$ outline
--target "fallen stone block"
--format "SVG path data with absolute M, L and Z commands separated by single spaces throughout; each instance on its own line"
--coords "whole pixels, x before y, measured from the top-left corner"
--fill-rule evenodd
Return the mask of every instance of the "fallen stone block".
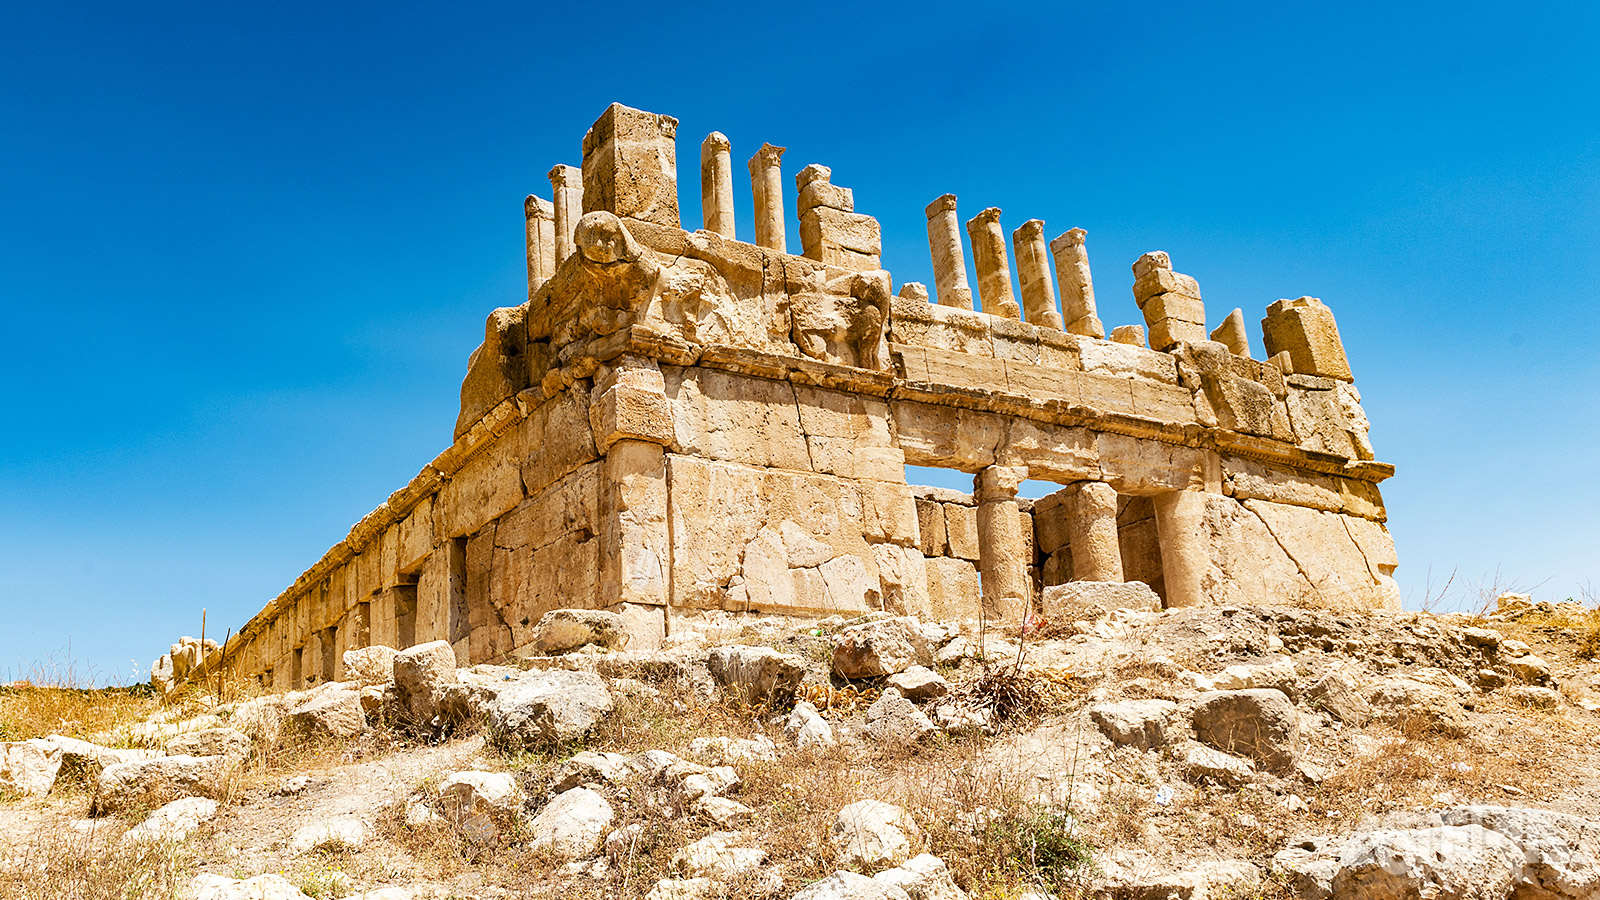
M 782 705 L 792 699 L 806 671 L 804 660 L 794 655 L 781 653 L 771 648 L 734 645 L 713 648 L 707 655 L 707 665 L 713 677 L 728 695 L 746 704 Z
M 545 749 L 586 737 L 614 708 L 613 698 L 600 677 L 591 673 L 555 670 L 543 672 L 531 672 L 505 686 L 488 708 L 487 719 L 491 740 L 500 746 L 512 749 Z
M 503 831 L 515 823 L 522 809 L 523 793 L 513 776 L 507 773 L 476 771 L 465 771 L 451 774 L 441 783 L 439 791 L 439 808 L 445 819 L 470 841 L 477 843 L 489 843 L 495 841 Z
M 846 627 L 836 636 L 832 659 L 833 671 L 845 679 L 855 679 L 884 676 L 904 671 L 914 665 L 929 666 L 933 665 L 933 651 L 917 619 L 910 616 L 874 621 Z
M 1156 699 L 1145 699 L 1096 704 L 1087 711 L 1091 719 L 1114 744 L 1133 746 L 1143 750 L 1157 749 L 1165 744 L 1167 724 L 1177 707 L 1175 702 Z
M 1282 692 L 1272 689 L 1250 689 L 1239 691 L 1213 691 L 1198 696 L 1193 714 L 1193 723 L 1197 737 L 1203 742 L 1218 749 L 1248 757 L 1275 771 L 1289 771 L 1298 757 L 1299 723 L 1294 706 Z
M 62 752 L 59 746 L 47 740 L 35 738 L 23 741 L 0 743 L 0 793 L 22 796 L 42 796 L 48 793 L 55 781 L 62 764 Z
M 613 650 L 623 649 L 627 644 L 630 636 L 622 615 L 599 610 L 559 609 L 544 614 L 534 628 L 533 643 L 540 652 L 547 654 L 560 654 L 591 645 Z
M 362 686 L 382 685 L 394 679 L 394 660 L 397 654 L 395 649 L 379 645 L 366 647 L 345 651 L 342 658 L 345 679 Z
M 343 689 L 323 692 L 288 711 L 284 722 L 286 730 L 309 740 L 344 740 L 365 732 L 368 727 L 360 689 Z
M 183 797 L 196 796 L 220 797 L 224 793 L 227 779 L 239 764 L 237 758 L 218 756 L 201 757 L 183 756 L 167 756 L 144 761 L 127 762 L 106 767 L 97 779 L 91 814 L 101 816 L 141 807 L 158 807 Z
M 586 788 L 578 787 L 558 795 L 528 824 L 529 848 L 564 861 L 589 857 L 600 850 L 604 833 L 615 818 L 611 805 L 597 793 Z
M 858 869 L 878 870 L 899 865 L 911 858 L 921 842 L 921 832 L 911 815 L 899 806 L 872 799 L 865 799 L 849 804 L 838 812 L 829 836 L 842 864 Z
M 435 641 L 411 647 L 397 653 L 394 659 L 393 677 L 400 714 L 412 725 L 428 725 L 435 716 L 440 687 L 457 681 L 455 652 L 447 641 Z
M 212 798 L 190 797 L 173 801 L 161 807 L 123 834 L 120 840 L 124 845 L 142 842 L 181 841 L 215 816 L 218 809 L 218 802 Z

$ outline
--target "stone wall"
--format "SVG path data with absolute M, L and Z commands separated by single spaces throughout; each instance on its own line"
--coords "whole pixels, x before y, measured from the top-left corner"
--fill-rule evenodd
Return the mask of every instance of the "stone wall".
M 488 315 L 483 344 L 470 356 L 453 443 L 246 625 L 224 650 L 230 671 L 275 690 L 338 678 L 344 649 L 448 639 L 463 664 L 525 654 L 541 615 L 566 606 L 623 612 L 639 646 L 661 640 L 677 618 L 710 610 L 814 616 L 884 609 L 945 619 L 1021 617 L 1044 586 L 1072 580 L 1145 580 L 1167 604 L 1309 603 L 1355 609 L 1397 606 L 1394 553 L 1377 484 L 1394 470 L 1376 461 L 1331 311 L 1311 297 L 1271 304 L 1262 326 L 1270 361 L 1250 359 L 1242 313 L 1235 309 L 1208 335 L 1199 286 L 1157 251 L 1133 264 L 1133 295 L 1144 323 L 1103 331 L 1081 228 L 1046 243 L 1039 219 L 1014 231 L 1018 279 L 1014 289 L 997 208 L 967 222 L 979 296 L 968 285 L 954 195 L 927 207 L 937 297 L 880 269 L 881 233 L 824 166 L 806 166 L 796 181 L 803 253 L 784 252 L 781 148 L 764 145 L 750 160 L 757 241 L 736 239 L 727 140 L 714 132 L 701 149 L 706 227 L 690 232 L 678 223 L 674 119 L 613 105 L 584 139 L 582 165 L 552 169 L 553 200 L 527 199 L 529 299 Z M 909 486 L 906 465 L 962 470 L 975 478 L 972 495 Z M 1064 486 L 1039 502 L 1018 501 L 1017 486 L 1030 477 Z

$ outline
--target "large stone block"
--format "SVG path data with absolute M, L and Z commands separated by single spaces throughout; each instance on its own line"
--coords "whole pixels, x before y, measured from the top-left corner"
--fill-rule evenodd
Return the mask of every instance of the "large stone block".
M 522 502 L 525 496 L 521 471 L 523 445 L 518 431 L 513 429 L 492 442 L 470 460 L 447 481 L 439 496 L 440 523 L 447 535 L 460 536 L 474 532 Z M 375 590 L 378 579 L 374 575 Z
M 640 111 L 614 102 L 591 127 L 583 140 L 583 211 L 587 213 L 599 210 L 672 227 L 680 227 L 676 174 L 675 137 L 678 121 L 673 117 Z
M 881 229 L 877 220 L 869 216 L 820 206 L 803 211 L 800 215 L 800 232 L 804 256 L 844 268 L 876 269 L 882 249 Z
M 812 468 L 792 386 L 788 383 L 705 369 L 665 367 L 665 395 L 672 400 L 676 450 L 695 456 L 802 471 Z
M 1281 299 L 1270 305 L 1261 324 L 1267 356 L 1271 358 L 1281 353 L 1288 353 L 1293 373 L 1324 376 L 1345 381 L 1353 380 L 1333 313 L 1319 298 L 1302 297 L 1297 299 Z

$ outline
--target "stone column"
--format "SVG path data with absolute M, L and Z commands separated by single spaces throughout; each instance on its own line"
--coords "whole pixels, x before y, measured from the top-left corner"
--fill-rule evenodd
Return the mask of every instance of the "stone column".
M 733 197 L 733 178 L 731 166 L 731 144 L 725 135 L 714 131 L 704 139 L 701 149 L 701 186 L 704 229 L 730 239 L 736 239 Z
M 1203 492 L 1181 490 L 1159 495 L 1154 498 L 1158 539 L 1162 562 L 1166 606 L 1170 608 L 1200 605 L 1204 603 L 1200 582 L 1208 560 L 1202 533 L 1207 498 Z
M 755 241 L 758 246 L 785 253 L 785 229 L 780 160 L 785 148 L 765 143 L 750 159 L 748 165 L 752 181 L 755 215 Z
M 1075 581 L 1120 582 L 1124 580 L 1117 525 L 1118 500 L 1116 491 L 1108 483 L 1091 481 L 1081 483 L 1067 507 L 1068 538 L 1073 562 L 1073 577 Z
M 530 194 L 525 201 L 527 240 L 528 291 L 530 300 L 542 284 L 554 274 L 556 262 L 554 207 L 551 202 Z
M 1000 208 L 991 207 L 984 210 L 965 224 L 972 247 L 981 303 L 984 312 L 1012 319 L 1021 319 L 1021 310 L 1014 297 L 1006 251 L 1004 234 L 999 219 L 1001 212 Z
M 555 253 L 555 263 L 558 267 L 575 249 L 573 236 L 577 221 L 582 216 L 583 196 L 583 182 L 581 169 L 568 165 L 556 165 L 548 174 L 553 190 Z
M 934 273 L 937 302 L 941 305 L 970 310 L 974 308 L 972 293 L 968 284 L 965 261 L 956 209 L 956 195 L 946 194 L 936 199 L 926 207 L 928 235 Z
M 1073 228 L 1051 241 L 1049 246 L 1054 258 L 1066 332 L 1102 339 L 1106 336 L 1103 326 L 1098 318 L 1090 269 L 1085 243 L 1086 233 L 1082 228 Z
M 990 466 L 980 471 L 975 480 L 975 499 L 978 505 L 977 516 L 980 581 L 986 615 L 1005 623 L 1020 623 L 1023 614 L 1031 607 L 1032 593 L 1019 505 L 1016 498 L 1019 486 L 1028 474 L 1027 467 Z
M 1062 318 L 1056 307 L 1056 296 L 1051 282 L 1050 263 L 1043 231 L 1044 221 L 1031 218 L 1013 232 L 1012 239 L 1026 320 L 1035 325 L 1059 330 L 1063 328 Z

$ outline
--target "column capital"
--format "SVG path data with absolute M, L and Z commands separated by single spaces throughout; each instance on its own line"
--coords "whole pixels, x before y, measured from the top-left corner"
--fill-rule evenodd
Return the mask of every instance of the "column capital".
M 582 188 L 582 173 L 580 168 L 571 165 L 559 164 L 552 168 L 548 174 L 549 179 L 555 189 L 559 190 L 563 188 Z
M 957 196 L 951 192 L 940 196 L 928 204 L 925 210 L 926 217 L 930 219 L 945 211 L 955 211 L 957 206 Z
M 525 218 L 532 218 L 553 220 L 555 215 L 554 204 L 550 201 L 531 194 L 525 200 Z
M 1014 500 L 1022 482 L 1028 479 L 1029 471 L 1026 466 L 1007 466 L 993 465 L 980 470 L 974 480 L 975 498 L 979 503 L 998 501 Z
M 781 157 L 787 148 L 773 145 L 769 143 L 764 143 L 749 160 L 748 166 L 752 174 L 769 167 L 775 167 L 780 165 Z
M 718 131 L 714 131 L 706 136 L 702 143 L 702 151 L 724 151 L 731 150 L 731 143 L 725 135 Z

